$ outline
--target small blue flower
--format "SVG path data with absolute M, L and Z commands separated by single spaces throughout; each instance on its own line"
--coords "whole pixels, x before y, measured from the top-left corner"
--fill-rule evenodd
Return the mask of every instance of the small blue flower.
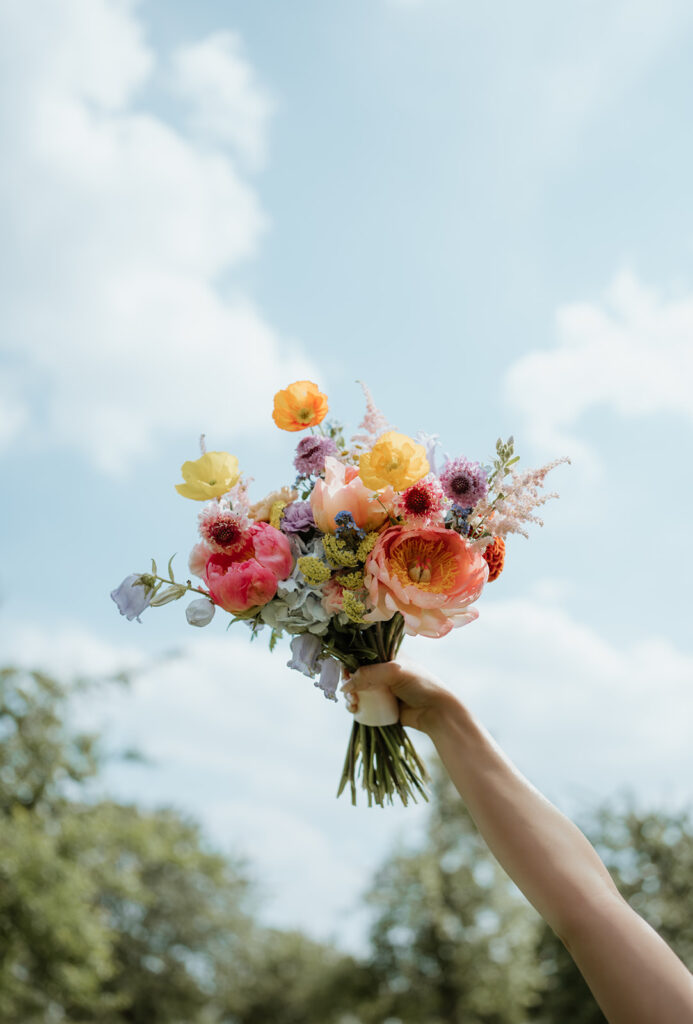
M 337 513 L 334 517 L 335 522 L 337 525 L 336 535 L 338 539 L 348 543 L 351 541 L 357 543 L 364 539 L 366 535 L 365 531 L 357 526 L 351 512 L 344 510 Z
M 110 595 L 116 604 L 121 615 L 125 616 L 130 621 L 136 619 L 141 623 L 140 614 L 149 606 L 153 592 L 141 583 L 141 574 L 131 574 L 123 580 L 119 587 L 112 591 Z

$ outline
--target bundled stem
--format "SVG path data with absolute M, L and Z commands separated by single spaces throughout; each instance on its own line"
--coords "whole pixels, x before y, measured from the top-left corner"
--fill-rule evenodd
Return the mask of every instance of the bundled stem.
M 392 804 L 396 795 L 406 807 L 411 798 L 416 803 L 417 794 L 427 800 L 425 785 L 428 779 L 427 772 L 412 743 L 400 722 L 385 726 L 369 726 L 354 722 L 347 750 L 337 796 L 349 785 L 352 805 L 357 804 L 357 779 L 361 779 L 361 786 L 366 792 L 369 806 Z M 387 623 L 378 623 L 354 637 L 345 651 L 342 645 L 347 636 L 334 637 L 331 645 L 332 651 L 352 672 L 361 665 L 379 663 L 394 660 L 403 640 L 404 620 L 398 613 Z

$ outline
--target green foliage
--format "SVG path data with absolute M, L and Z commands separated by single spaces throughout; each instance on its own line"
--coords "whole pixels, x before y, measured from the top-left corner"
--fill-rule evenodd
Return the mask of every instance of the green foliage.
M 377 998 L 366 1020 L 375 1024 L 389 1018 L 410 1024 L 522 1024 L 538 978 L 533 952 L 536 917 L 491 857 L 448 779 L 439 767 L 435 772 L 433 789 L 434 801 L 424 842 L 414 852 L 401 852 L 386 863 L 377 876 L 368 898 L 377 915 L 372 932 L 373 966 L 379 980 Z
M 562 944 L 538 919 L 493 860 L 448 779 L 437 769 L 426 833 L 414 849 L 399 851 L 382 866 L 367 897 L 373 916 L 371 953 L 362 962 L 298 933 L 262 928 L 253 917 L 254 893 L 242 864 L 209 848 L 196 825 L 171 810 L 146 811 L 111 801 L 87 799 L 101 762 L 96 737 L 70 730 L 65 714 L 72 692 L 44 673 L 0 669 L 0 1020 L 5 1024 L 297 1024 L 520 1024 L 530 1020 L 540 1024 L 602 1024 L 604 1019 Z M 595 813 L 585 828 L 627 899 L 653 925 L 689 967 L 693 967 L 693 921 L 688 910 L 693 873 L 693 822 L 689 815 L 606 808 Z

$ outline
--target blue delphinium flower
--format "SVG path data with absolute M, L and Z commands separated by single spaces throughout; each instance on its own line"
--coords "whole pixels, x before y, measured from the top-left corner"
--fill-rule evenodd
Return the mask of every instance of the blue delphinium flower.
M 123 580 L 119 587 L 112 591 L 110 595 L 116 604 L 121 615 L 124 615 L 130 622 L 134 619 L 141 623 L 140 614 L 149 606 L 153 591 L 141 584 L 141 574 L 131 574 Z

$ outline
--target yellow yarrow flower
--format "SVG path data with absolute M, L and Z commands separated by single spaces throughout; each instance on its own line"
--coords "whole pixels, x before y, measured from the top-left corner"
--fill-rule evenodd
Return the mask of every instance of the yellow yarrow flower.
M 338 580 L 341 586 L 349 590 L 356 590 L 361 589 L 364 585 L 364 575 L 362 571 L 356 570 L 341 574 L 338 578 Z
M 429 471 L 429 465 L 424 447 L 407 436 L 394 431 L 387 431 L 376 442 L 370 452 L 363 453 L 359 460 L 359 475 L 365 485 L 375 491 L 391 486 L 397 491 L 403 491 L 425 476 Z
M 317 558 L 310 556 L 304 556 L 299 558 L 297 563 L 300 570 L 309 584 L 314 585 L 318 585 L 327 581 L 331 575 L 331 569 Z
M 278 500 L 273 503 L 270 511 L 269 524 L 276 529 L 279 529 L 283 512 L 287 505 L 285 501 Z
M 343 610 L 351 621 L 357 623 L 363 623 L 366 609 L 366 605 L 351 592 L 347 590 L 343 592 Z
M 378 531 L 370 531 L 366 536 L 359 544 L 356 552 L 359 562 L 365 562 L 368 556 L 375 546 L 379 535 Z
M 186 461 L 180 469 L 185 483 L 176 485 L 177 492 L 185 497 L 193 500 L 204 501 L 219 497 L 229 491 L 237 481 L 240 476 L 237 457 L 225 452 L 208 452 L 195 461 Z
M 339 539 L 333 534 L 324 534 L 322 539 L 326 557 L 330 563 L 336 567 L 347 567 L 354 568 L 359 564 L 359 560 L 357 552 L 351 550 L 343 540 Z

